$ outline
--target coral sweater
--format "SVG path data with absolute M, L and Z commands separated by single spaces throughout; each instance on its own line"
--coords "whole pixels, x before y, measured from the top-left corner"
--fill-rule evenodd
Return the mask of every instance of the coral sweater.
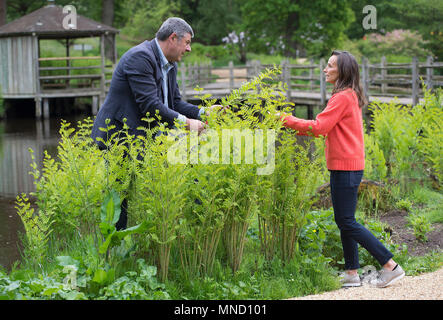
M 326 145 L 325 152 L 327 167 L 330 170 L 344 170 L 355 171 L 364 169 L 364 139 L 362 119 L 362 111 L 359 107 L 358 103 L 358 99 L 355 93 L 352 89 L 347 89 L 333 95 L 330 99 L 325 109 L 317 116 L 315 120 L 306 120 L 286 115 L 281 116 L 284 126 L 290 128 L 297 130 L 299 135 L 312 135 L 317 136 L 322 135 L 326 136 Z

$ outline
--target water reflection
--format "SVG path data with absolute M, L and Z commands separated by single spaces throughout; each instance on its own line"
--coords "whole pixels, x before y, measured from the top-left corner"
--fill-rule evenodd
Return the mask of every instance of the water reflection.
M 59 140 L 59 132 L 61 119 L 56 118 L 43 120 L 38 120 L 31 118 L 30 119 L 6 119 L 0 122 L 0 265 L 9 269 L 12 263 L 20 258 L 19 249 L 19 233 L 23 231 L 23 226 L 20 219 L 16 213 L 14 201 L 17 195 L 24 192 L 28 194 L 35 190 L 33 177 L 29 173 L 32 169 L 30 166 L 32 160 L 29 148 L 33 149 L 36 163 L 41 170 L 45 149 L 51 156 L 55 157 L 57 153 L 57 147 Z M 83 118 L 69 117 L 63 118 L 74 125 Z

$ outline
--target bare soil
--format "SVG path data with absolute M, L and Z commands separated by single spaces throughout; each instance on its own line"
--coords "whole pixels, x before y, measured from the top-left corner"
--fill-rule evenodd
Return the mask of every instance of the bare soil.
M 433 229 L 426 234 L 428 239 L 426 242 L 418 241 L 415 236 L 412 229 L 408 224 L 407 218 L 408 214 L 407 211 L 401 210 L 392 210 L 380 216 L 380 221 L 388 224 L 390 229 L 389 231 L 394 242 L 398 244 L 406 244 L 408 248 L 408 253 L 414 256 L 422 256 L 434 250 L 441 250 L 443 247 L 443 223 L 433 223 L 432 226 Z

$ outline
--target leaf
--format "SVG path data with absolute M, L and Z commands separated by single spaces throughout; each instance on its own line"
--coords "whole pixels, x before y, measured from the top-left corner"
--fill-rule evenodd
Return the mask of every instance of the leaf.
M 66 266 L 73 265 L 78 267 L 79 263 L 78 261 L 69 256 L 57 256 L 56 259 L 58 261 L 58 265 L 65 267 Z
M 104 284 L 106 281 L 108 276 L 107 272 L 103 269 L 97 269 L 94 274 L 92 281 L 96 282 L 100 284 Z
M 130 235 L 136 233 L 141 233 L 147 230 L 148 228 L 148 223 L 145 221 L 144 220 L 141 224 L 122 230 L 116 232 L 116 236 L 117 236 L 119 240 L 121 240 L 128 235 Z
M 110 224 L 106 222 L 102 222 L 99 224 L 99 228 L 101 232 L 106 238 L 108 234 L 109 234 L 116 230 L 115 226 Z
M 101 207 L 101 220 L 102 222 L 106 222 L 110 224 L 116 224 L 119 218 L 121 210 L 120 205 L 121 205 L 120 198 L 117 192 L 113 189 L 112 190 L 108 192 L 105 198 Z
M 47 296 L 51 296 L 53 294 L 58 292 L 58 290 L 59 292 L 61 288 L 60 286 L 54 287 L 56 286 L 49 286 L 51 287 L 47 287 L 41 294 Z
M 113 238 L 117 231 L 114 229 L 106 238 L 106 240 L 101 244 L 99 248 L 99 252 L 100 254 L 104 254 L 106 253 Z

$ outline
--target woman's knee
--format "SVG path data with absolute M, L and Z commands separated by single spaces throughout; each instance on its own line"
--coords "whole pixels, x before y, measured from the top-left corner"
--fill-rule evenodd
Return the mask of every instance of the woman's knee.
M 356 218 L 350 218 L 344 217 L 346 218 L 335 217 L 335 221 L 338 227 L 341 231 L 350 231 L 355 230 L 359 228 L 359 225 L 355 219 Z

